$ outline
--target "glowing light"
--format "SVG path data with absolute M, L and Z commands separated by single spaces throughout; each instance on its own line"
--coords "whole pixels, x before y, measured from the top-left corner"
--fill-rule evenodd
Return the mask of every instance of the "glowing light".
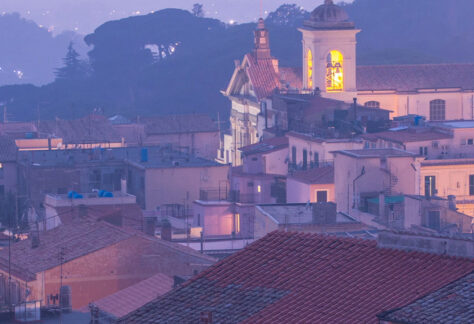
M 343 56 L 341 52 L 334 50 L 328 54 L 327 60 L 326 77 L 326 90 L 329 92 L 338 92 L 343 90 L 344 86 L 343 63 Z
M 235 215 L 235 233 L 240 233 L 240 214 L 238 213 L 236 214 Z
M 308 89 L 312 89 L 313 87 L 313 58 L 312 51 L 310 50 L 308 50 L 307 57 L 307 81 L 308 85 L 307 87 Z
M 261 193 L 261 185 L 258 185 L 257 188 L 258 193 Z
M 235 24 L 235 20 L 231 19 L 230 21 L 229 19 L 229 24 L 231 25 Z

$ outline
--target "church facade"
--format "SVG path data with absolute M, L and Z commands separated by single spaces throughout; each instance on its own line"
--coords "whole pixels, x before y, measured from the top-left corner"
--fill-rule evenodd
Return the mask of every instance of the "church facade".
M 383 108 L 391 111 L 391 117 L 410 115 L 422 115 L 429 121 L 452 120 L 474 120 L 474 64 L 446 64 L 367 66 L 356 66 L 356 35 L 360 32 L 350 20 L 346 12 L 330 0 L 326 0 L 324 4 L 316 8 L 300 29 L 303 49 L 302 70 L 279 67 L 276 59 L 271 56 L 268 34 L 261 19 L 255 34 L 255 48 L 253 52 L 246 55 L 242 63 L 237 65 L 228 88 L 224 93 L 232 102 L 231 119 L 231 133 L 226 136 L 223 147 L 226 162 L 235 165 L 240 165 L 239 148 L 259 141 L 267 122 L 272 116 L 263 116 L 267 111 L 266 106 L 271 104 L 269 99 L 275 90 L 290 90 L 302 93 L 317 93 L 324 97 L 350 103 L 355 97 L 359 103 L 371 108 Z

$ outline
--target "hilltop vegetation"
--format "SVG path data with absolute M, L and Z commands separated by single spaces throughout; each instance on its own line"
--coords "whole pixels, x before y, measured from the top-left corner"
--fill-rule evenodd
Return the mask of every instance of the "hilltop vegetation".
M 229 111 L 229 102 L 218 92 L 225 88 L 232 74 L 234 62 L 252 49 L 254 24 L 227 25 L 215 19 L 197 17 L 186 11 L 174 9 L 167 9 L 143 16 L 137 16 L 105 23 L 84 39 L 91 49 L 88 56 L 91 69 L 87 78 L 71 79 L 63 77 L 41 88 L 29 85 L 0 87 L 0 101 L 8 102 L 10 114 L 16 119 L 36 119 L 39 112 L 42 118 L 69 118 L 81 116 L 99 107 L 108 115 L 120 113 L 127 116 L 176 113 L 203 112 L 215 115 L 219 112 L 224 119 Z M 474 11 L 474 0 L 356 0 L 353 4 L 342 4 L 361 30 L 358 40 L 358 64 L 393 64 L 459 62 L 474 62 L 474 20 L 468 16 Z M 295 6 L 285 5 L 267 17 L 267 25 L 271 33 L 271 43 L 273 55 L 279 58 L 282 65 L 297 66 L 301 64 L 301 35 L 296 29 L 309 14 Z M 65 44 L 63 56 L 67 55 Z

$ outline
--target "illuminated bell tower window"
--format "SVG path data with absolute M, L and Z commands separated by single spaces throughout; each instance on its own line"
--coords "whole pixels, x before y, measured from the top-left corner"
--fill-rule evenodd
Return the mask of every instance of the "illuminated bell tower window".
M 312 51 L 310 50 L 308 50 L 307 57 L 307 82 L 308 86 L 307 87 L 308 89 L 312 89 L 313 87 L 313 58 Z
M 341 52 L 334 50 L 329 53 L 327 57 L 326 80 L 326 90 L 329 92 L 338 92 L 343 91 L 344 87 L 343 59 L 343 56 Z

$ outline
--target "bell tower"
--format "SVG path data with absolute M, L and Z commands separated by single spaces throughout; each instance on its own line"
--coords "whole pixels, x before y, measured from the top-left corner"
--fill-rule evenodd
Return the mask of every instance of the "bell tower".
M 306 90 L 314 90 L 319 88 L 322 96 L 352 103 L 352 99 L 357 96 L 356 75 L 356 34 L 361 31 L 356 29 L 354 23 L 350 21 L 346 12 L 340 7 L 334 4 L 332 0 L 325 0 L 324 4 L 316 8 L 311 14 L 310 19 L 306 20 L 303 25 L 299 30 L 303 35 L 303 85 Z
M 257 28 L 254 32 L 255 54 L 256 52 L 257 59 L 271 59 L 270 45 L 269 40 L 269 35 L 268 31 L 265 27 L 263 18 L 260 18 L 258 22 Z

